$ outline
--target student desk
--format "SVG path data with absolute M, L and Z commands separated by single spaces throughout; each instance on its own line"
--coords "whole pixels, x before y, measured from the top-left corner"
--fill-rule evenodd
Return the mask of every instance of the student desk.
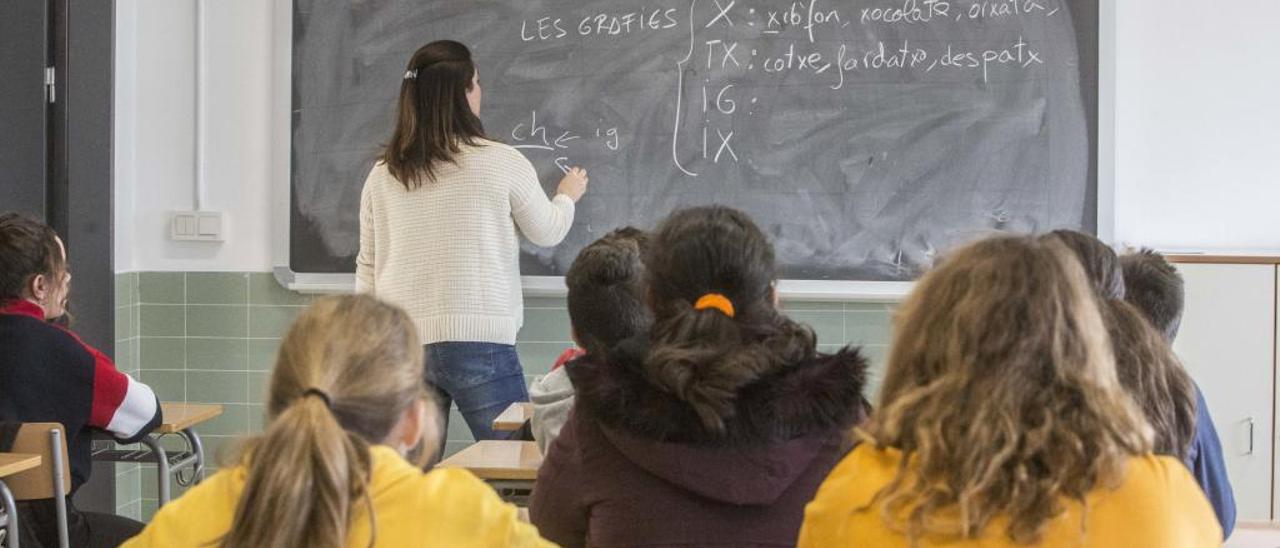
M 543 456 L 535 442 L 499 440 L 480 441 L 442 461 L 437 467 L 442 468 L 459 468 L 466 469 L 493 486 L 507 501 L 515 503 L 519 506 L 527 497 L 532 488 L 543 460 Z
M 159 489 L 158 504 L 162 506 L 171 500 L 170 476 L 176 479 L 179 484 L 185 486 L 200 482 L 203 476 L 205 459 L 204 449 L 195 427 L 223 414 L 223 406 L 214 404 L 195 404 L 166 402 L 161 403 L 163 422 L 153 433 L 139 442 L 148 450 L 108 449 L 94 452 L 94 460 L 113 462 L 156 463 Z M 176 434 L 186 442 L 186 449 L 171 452 L 162 447 L 160 441 L 162 436 Z M 183 469 L 190 466 L 191 472 L 189 477 L 183 475 Z
M 41 457 L 37 455 L 10 453 L 0 453 L 0 501 L 5 513 L 0 518 L 0 525 L 6 528 L 7 547 L 18 548 L 20 526 L 16 506 L 12 494 L 4 483 L 3 478 L 39 467 L 41 463 Z
M 493 430 L 503 432 L 507 432 L 516 431 L 523 427 L 525 423 L 532 419 L 533 415 L 533 404 L 530 402 L 518 402 L 512 404 L 497 417 L 493 422 Z
M 500 440 L 486 440 L 480 441 L 442 461 L 438 466 L 444 468 L 462 468 L 470 471 L 480 478 L 486 480 L 496 480 L 533 482 L 543 461 L 543 457 L 535 442 Z

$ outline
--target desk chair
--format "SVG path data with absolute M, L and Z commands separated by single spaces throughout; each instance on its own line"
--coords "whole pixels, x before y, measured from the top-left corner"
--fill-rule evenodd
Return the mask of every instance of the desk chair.
M 41 455 L 42 459 L 40 467 L 8 477 L 5 481 L 17 502 L 52 499 L 55 503 L 60 548 L 69 548 L 66 497 L 70 492 L 71 481 L 64 427 L 58 423 L 22 423 L 10 451 L 20 453 Z M 9 542 L 13 543 L 18 539 L 10 538 Z

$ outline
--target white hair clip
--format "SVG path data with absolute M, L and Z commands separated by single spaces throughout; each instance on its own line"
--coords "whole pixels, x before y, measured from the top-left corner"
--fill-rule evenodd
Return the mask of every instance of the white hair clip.
M 417 78 L 418 72 L 415 68 L 414 70 L 409 70 L 405 72 L 403 79 L 408 80 L 412 80 Z

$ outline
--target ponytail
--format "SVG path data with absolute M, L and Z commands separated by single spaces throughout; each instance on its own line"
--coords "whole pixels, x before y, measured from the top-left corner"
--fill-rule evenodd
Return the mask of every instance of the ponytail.
M 356 510 L 365 511 L 373 520 L 372 503 L 369 492 L 371 465 L 368 443 L 343 429 L 322 398 L 302 396 L 272 422 L 263 436 L 253 441 L 245 451 L 250 463 L 245 487 L 238 503 L 230 532 L 219 544 L 224 548 L 271 546 L 304 546 L 322 548 L 339 548 L 346 545 L 348 527 Z M 377 528 L 371 528 L 374 532 L 367 544 L 373 546 Z
M 696 310 L 689 302 L 671 305 L 678 312 L 655 325 L 651 338 L 652 348 L 645 362 L 646 373 L 656 384 L 690 405 L 709 432 L 724 434 L 726 421 L 734 416 L 737 393 L 745 386 L 785 366 L 813 357 L 816 352 L 816 338 L 809 328 L 791 321 L 772 309 L 754 311 L 753 316 L 740 315 L 739 319 L 731 318 L 714 309 Z
M 674 213 L 659 228 L 646 260 L 649 277 L 650 300 L 655 316 L 650 338 L 650 350 L 643 365 L 650 381 L 690 405 L 708 432 L 724 434 L 727 421 L 735 415 L 737 395 L 742 388 L 782 368 L 813 357 L 816 353 L 816 338 L 812 330 L 783 316 L 773 306 L 774 254 L 767 239 L 746 214 L 736 210 L 717 206 L 687 209 Z
M 363 539 L 347 539 L 350 527 L 357 517 L 367 517 L 371 525 L 370 547 L 376 539 L 376 521 L 370 491 L 372 468 L 370 445 L 384 443 L 407 408 L 426 396 L 423 384 L 423 356 L 416 329 L 405 312 L 368 296 L 336 296 L 319 299 L 296 320 L 283 341 L 271 379 L 268 406 L 269 423 L 264 434 L 246 443 L 239 462 L 247 468 L 246 484 L 238 502 L 230 532 L 218 542 L 221 548 L 275 546 L 340 547 Z

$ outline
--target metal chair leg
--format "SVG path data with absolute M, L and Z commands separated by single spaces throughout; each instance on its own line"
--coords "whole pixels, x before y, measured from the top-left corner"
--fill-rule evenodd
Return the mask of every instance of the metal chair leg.
M 171 497 L 170 474 L 170 466 L 167 453 L 160 444 L 157 438 L 150 436 L 146 436 L 140 441 L 149 448 L 156 459 L 157 469 L 157 476 L 159 492 L 158 507 L 162 506 L 168 503 Z
M 55 494 L 54 498 L 56 511 L 59 542 L 60 548 L 69 548 L 69 539 L 65 484 L 63 476 L 64 465 L 62 447 L 62 432 L 56 429 L 50 431 L 51 450 L 53 465 L 53 482 Z
M 10 548 L 20 548 L 20 529 L 17 508 L 11 493 L 3 481 L 0 481 L 0 503 L 2 503 L 6 514 L 7 522 L 6 526 L 8 539 L 6 544 Z
M 179 433 L 186 441 L 194 458 L 192 465 L 190 478 L 184 477 L 181 469 L 177 470 L 175 478 L 179 485 L 186 487 L 199 484 L 204 479 L 205 465 L 205 456 L 202 442 L 197 433 L 192 429 L 184 429 Z

